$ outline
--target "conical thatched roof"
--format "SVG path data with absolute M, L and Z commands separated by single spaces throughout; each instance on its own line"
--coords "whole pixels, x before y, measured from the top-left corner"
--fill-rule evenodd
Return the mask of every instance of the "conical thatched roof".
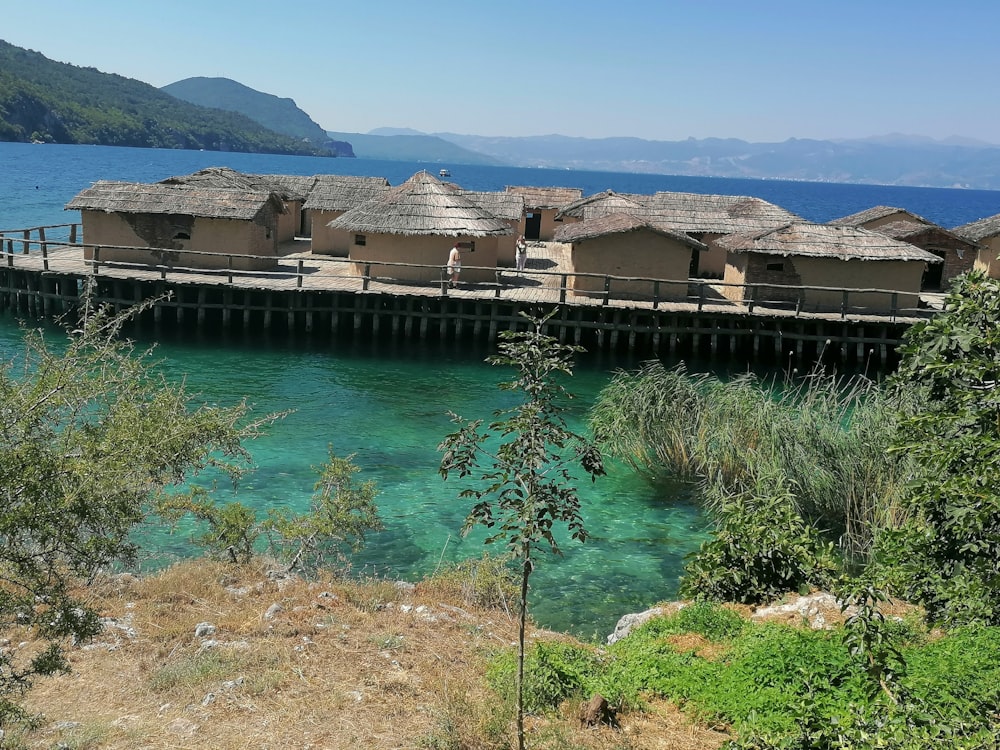
M 901 208 L 880 205 L 843 217 L 829 221 L 830 225 L 863 227 L 867 223 L 898 214 L 900 217 L 898 221 L 915 224 L 932 225 L 929 221 L 911 212 Z
M 793 222 L 805 221 L 802 218 L 776 205 L 758 198 L 745 196 L 709 195 L 675 192 L 658 192 L 644 202 L 649 206 L 651 219 L 683 232 L 696 233 L 728 234 L 736 232 L 751 233 L 774 228 Z
M 656 225 L 643 218 L 618 213 L 592 219 L 588 219 L 563 226 L 556 230 L 553 240 L 564 243 L 580 243 L 590 240 L 616 234 L 624 234 L 642 230 L 646 230 L 670 238 L 687 246 L 701 250 L 707 249 L 706 245 L 684 233 L 665 227 Z
M 870 261 L 909 260 L 940 263 L 942 259 L 911 244 L 893 239 L 881 233 L 855 227 L 795 222 L 776 229 L 767 230 L 754 234 L 734 234 L 719 238 L 716 242 L 720 247 L 735 253 L 756 253 L 785 256 L 800 256 L 846 260 L 858 259 Z
M 952 231 L 956 234 L 964 238 L 974 242 L 979 242 L 1000 235 L 1000 214 L 996 214 L 979 220 L 955 227 Z
M 465 196 L 423 170 L 380 198 L 368 202 L 348 211 L 328 224 L 331 228 L 372 234 L 466 236 L 479 237 L 511 234 L 510 226 Z
M 124 182 L 100 181 L 76 195 L 64 208 L 68 210 L 102 211 L 108 213 L 145 214 L 174 214 L 197 217 L 249 220 L 255 219 L 268 207 L 277 214 L 283 212 L 282 201 L 272 193 L 237 189 L 189 187 L 185 185 L 132 183 Z
M 383 177 L 368 177 L 345 175 L 322 174 L 316 176 L 314 185 L 304 205 L 306 209 L 325 211 L 347 211 L 369 201 L 383 197 L 390 189 L 389 181 Z
M 506 186 L 506 191 L 524 197 L 525 207 L 529 210 L 536 209 L 540 210 L 553 209 L 559 209 L 568 204 L 581 198 L 583 194 L 582 189 L 574 188 L 554 187 L 516 186 Z
M 583 220 L 594 219 L 618 213 L 640 216 L 647 215 L 649 210 L 641 196 L 628 195 L 617 193 L 611 190 L 607 190 L 577 200 L 565 206 L 559 211 L 558 216 L 567 216 Z

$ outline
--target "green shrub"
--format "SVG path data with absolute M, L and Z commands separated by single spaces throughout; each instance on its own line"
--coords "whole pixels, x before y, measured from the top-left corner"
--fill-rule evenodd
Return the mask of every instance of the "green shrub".
M 723 499 L 718 511 L 712 538 L 690 557 L 680 584 L 680 594 L 684 597 L 753 604 L 776 599 L 789 592 L 806 593 L 810 587 L 827 587 L 838 572 L 832 543 L 824 543 L 819 532 L 803 520 L 794 507 L 794 499 L 781 478 L 762 477 L 754 489 Z
M 597 653 L 591 649 L 567 643 L 547 642 L 538 642 L 525 655 L 524 706 L 525 712 L 536 714 L 557 708 L 561 702 L 573 696 L 592 692 L 603 667 Z M 513 700 L 514 676 L 517 666 L 515 653 L 506 651 L 494 658 L 487 674 L 491 686 L 506 700 Z

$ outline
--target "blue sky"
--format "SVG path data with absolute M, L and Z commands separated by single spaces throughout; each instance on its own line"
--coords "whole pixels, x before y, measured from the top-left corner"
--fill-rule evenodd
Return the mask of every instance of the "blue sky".
M 6 4 L 0 24 L 0 38 L 57 60 L 134 78 L 159 86 L 192 76 L 227 77 L 264 92 L 291 98 L 326 130 L 361 132 L 384 126 L 491 136 L 563 135 L 587 137 L 630 136 L 659 140 L 729 136 L 754 141 L 780 141 L 789 138 L 852 138 L 903 132 L 941 138 L 956 135 L 1000 144 L 1000 3 L 995 0 L 877 0 L 771 1 L 657 0 L 576 1 L 382 0 L 266 2 L 259 0 L 89 0 L 35 0 Z

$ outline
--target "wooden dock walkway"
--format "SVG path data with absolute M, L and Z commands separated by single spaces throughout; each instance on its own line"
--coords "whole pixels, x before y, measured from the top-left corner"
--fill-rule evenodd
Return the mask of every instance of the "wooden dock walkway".
M 835 350 L 840 360 L 887 362 L 906 328 L 934 311 L 925 307 L 888 314 L 850 307 L 850 294 L 860 290 L 843 290 L 844 305 L 838 310 L 808 310 L 787 302 L 769 302 L 764 296 L 740 304 L 723 297 L 721 281 L 698 279 L 654 282 L 653 289 L 664 291 L 644 298 L 615 296 L 615 284 L 636 279 L 604 276 L 604 293 L 575 294 L 568 247 L 557 243 L 534 243 L 524 274 L 509 268 L 489 269 L 496 281 L 460 284 L 456 289 L 448 288 L 445 268 L 423 268 L 438 281 L 405 282 L 392 277 L 394 264 L 366 264 L 310 253 L 308 239 L 283 244 L 276 264 L 262 271 L 238 270 L 233 256 L 214 255 L 222 269 L 186 268 L 167 263 L 152 265 L 103 260 L 110 254 L 106 248 L 91 248 L 92 259 L 85 259 L 83 245 L 0 238 L 0 307 L 38 316 L 60 314 L 75 305 L 86 281 L 94 283 L 97 299 L 120 308 L 169 294 L 151 310 L 156 322 L 315 332 L 351 331 L 402 337 L 495 337 L 499 330 L 525 327 L 524 313 L 560 309 L 549 324 L 562 340 L 602 349 L 628 348 L 654 357 L 661 352 L 809 360 Z

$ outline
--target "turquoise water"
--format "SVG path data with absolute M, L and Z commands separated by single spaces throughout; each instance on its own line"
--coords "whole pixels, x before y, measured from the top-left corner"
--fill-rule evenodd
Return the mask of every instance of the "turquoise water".
M 261 510 L 277 506 L 305 509 L 315 477 L 312 468 L 325 460 L 329 444 L 340 456 L 354 453 L 362 478 L 376 481 L 386 530 L 371 537 L 365 551 L 355 559 L 355 570 L 413 579 L 433 570 L 439 561 L 480 556 L 482 532 L 462 540 L 459 532 L 468 507 L 456 498 L 463 485 L 439 479 L 437 445 L 452 427 L 446 413 L 451 410 L 470 418 L 486 417 L 509 401 L 495 386 L 506 375 L 482 362 L 488 353 L 453 344 L 383 345 L 372 342 L 324 344 L 270 339 L 191 337 L 180 338 L 160 335 L 158 353 L 170 378 L 182 379 L 207 402 L 232 403 L 246 396 L 261 413 L 296 409 L 251 446 L 258 469 L 241 484 L 234 498 Z M 580 483 L 584 518 L 592 539 L 584 545 L 566 543 L 564 557 L 541 560 L 533 577 L 532 608 L 538 622 L 548 627 L 588 635 L 608 633 L 620 615 L 674 595 L 683 555 L 696 547 L 703 535 L 703 521 L 683 486 L 656 486 L 621 466 L 611 465 L 608 478 Z M 333 173 L 384 176 L 397 185 L 425 166 L 416 163 L 121 148 L 0 143 L 0 229 L 79 221 L 79 215 L 61 207 L 95 180 L 154 181 L 222 164 L 247 172 L 290 174 Z M 588 194 L 604 190 L 645 193 L 667 190 L 760 196 L 813 221 L 825 221 L 876 205 L 900 206 L 948 227 L 1000 212 L 1000 192 L 764 181 L 497 167 L 452 166 L 453 180 L 469 190 L 501 190 L 506 185 L 576 186 Z M 637 363 L 584 358 L 568 388 L 579 396 L 573 416 L 578 425 L 612 369 Z M 171 536 L 160 529 L 145 533 L 150 565 L 195 552 L 183 534 Z M 0 315 L 0 362 L 19 351 L 20 334 L 13 319 Z
M 305 511 L 315 478 L 313 468 L 326 460 L 328 444 L 340 456 L 355 454 L 361 480 L 372 479 L 379 487 L 378 505 L 386 530 L 370 536 L 366 548 L 353 559 L 355 571 L 413 580 L 433 571 L 441 559 L 453 561 L 482 555 L 482 531 L 462 539 L 460 532 L 469 504 L 457 497 L 464 484 L 454 478 L 444 482 L 437 473 L 440 456 L 436 447 L 452 427 L 448 410 L 469 418 L 490 417 L 493 411 L 512 404 L 513 395 L 499 391 L 495 385 L 511 373 L 483 362 L 488 350 L 470 351 L 466 345 L 318 344 L 242 337 L 175 340 L 161 336 L 155 353 L 169 379 L 183 380 L 200 401 L 231 405 L 246 396 L 259 414 L 295 409 L 249 445 L 257 468 L 233 493 L 225 483 L 216 490 L 219 500 L 237 499 L 261 512 L 276 506 Z M 608 634 L 621 614 L 647 607 L 674 594 L 683 557 L 703 536 L 703 522 L 683 486 L 656 486 L 620 464 L 611 464 L 607 478 L 579 483 L 585 524 L 592 537 L 584 544 L 566 541 L 563 556 L 540 559 L 533 580 L 531 611 L 542 626 L 588 636 Z M 566 387 L 577 395 L 570 416 L 575 428 L 584 429 L 585 412 L 608 377 L 610 364 L 583 359 Z M 197 553 L 184 533 L 169 535 L 164 528 L 151 528 L 142 534 L 148 568 Z M 10 317 L 0 317 L 0 358 L 7 359 L 19 350 L 20 332 Z

